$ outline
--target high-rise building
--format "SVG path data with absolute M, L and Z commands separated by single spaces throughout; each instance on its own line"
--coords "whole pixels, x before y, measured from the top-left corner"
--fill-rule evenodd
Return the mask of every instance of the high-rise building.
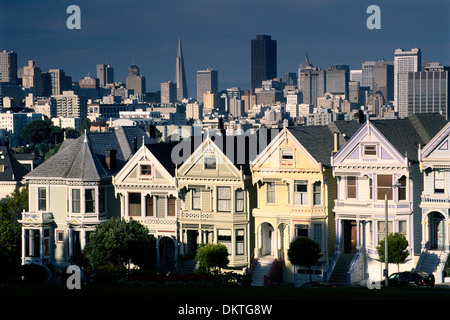
M 376 63 L 376 61 L 364 61 L 362 65 L 362 81 L 361 86 L 364 87 L 369 87 L 370 90 L 372 90 L 373 80 L 373 67 Z
M 362 86 L 362 69 L 360 70 L 350 70 L 350 81 L 355 81 L 359 82 L 359 85 Z
M 169 104 L 173 103 L 177 101 L 176 83 L 172 82 L 173 81 L 169 81 L 167 82 L 161 83 L 161 103 L 164 104 Z
M 32 60 L 28 60 L 28 65 L 23 67 L 22 83 L 22 87 L 27 88 L 34 88 L 34 91 L 35 95 L 39 96 L 43 96 L 43 78 L 41 69 L 35 65 L 35 61 Z
M 329 67 L 326 71 L 326 91 L 335 94 L 340 94 L 345 96 L 345 99 L 348 99 L 348 93 L 349 91 L 348 84 L 350 76 L 350 70 L 348 65 L 337 65 Z
M 398 112 L 399 117 L 406 117 L 408 113 L 408 104 L 407 89 L 408 91 L 407 74 L 409 72 L 417 72 L 421 71 L 421 52 L 419 48 L 414 48 L 409 51 L 405 51 L 399 48 L 394 51 L 394 107 L 396 112 Z
M 87 117 L 87 97 L 78 95 L 73 92 L 75 91 L 65 91 L 59 95 L 51 95 L 55 99 L 56 107 L 56 117 L 71 118 L 79 118 L 83 119 Z
M 97 64 L 96 68 L 97 70 L 97 78 L 99 79 L 99 83 L 101 87 L 105 87 L 107 84 L 114 83 L 114 68 L 109 65 L 101 64 Z
M 17 82 L 17 55 L 15 52 L 11 51 L 6 51 L 4 50 L 0 52 L 0 82 L 18 83 Z
M 203 97 L 206 92 L 217 93 L 218 93 L 218 72 L 215 70 L 211 69 L 208 69 L 204 70 L 198 70 L 197 73 L 197 101 L 201 103 L 202 101 L 203 103 Z
M 66 75 L 64 70 L 60 69 L 50 69 L 48 73 L 50 74 L 51 90 L 51 95 L 58 95 L 62 94 L 63 91 L 71 90 L 72 88 L 72 79 L 71 77 Z
M 394 97 L 394 67 L 392 63 L 383 61 L 378 61 L 374 66 L 373 64 L 372 73 L 373 80 L 372 85 L 372 89 L 373 93 L 381 92 L 383 96 L 385 101 L 393 101 Z
M 179 38 L 178 46 L 178 50 L 176 60 L 176 64 L 175 81 L 177 89 L 177 100 L 180 101 L 188 97 L 186 78 L 184 64 L 184 60 L 182 50 L 181 39 Z
M 264 80 L 270 80 L 277 77 L 277 44 L 276 40 L 272 40 L 270 35 L 257 35 L 256 38 L 251 40 L 251 88 L 253 89 L 261 87 Z
M 128 71 L 128 75 L 126 79 L 126 85 L 127 89 L 131 89 L 134 90 L 134 94 L 137 95 L 144 95 L 146 92 L 146 79 L 144 76 L 140 75 L 140 71 L 138 67 L 134 64 L 129 67 Z
M 317 99 L 325 94 L 326 90 L 326 71 L 315 68 L 308 68 L 302 70 L 299 75 L 299 87 L 303 95 L 303 103 L 312 105 L 317 106 Z
M 450 71 L 450 67 L 439 66 L 437 63 L 425 68 L 425 71 L 417 72 L 407 72 L 407 91 L 408 103 L 407 116 L 417 113 L 440 113 L 446 120 L 450 120 L 449 114 L 450 112 L 450 103 L 449 94 L 450 84 L 449 80 Z M 399 110 L 399 112 L 405 113 L 404 110 Z

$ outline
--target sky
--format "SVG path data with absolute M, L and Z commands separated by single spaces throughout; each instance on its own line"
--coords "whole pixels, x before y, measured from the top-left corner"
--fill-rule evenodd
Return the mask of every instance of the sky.
M 250 41 L 260 34 L 271 35 L 277 42 L 277 75 L 282 78 L 285 72 L 296 72 L 300 63 L 304 61 L 307 53 L 314 65 L 323 69 L 336 64 L 347 64 L 352 69 L 361 69 L 362 62 L 382 59 L 392 61 L 395 48 L 409 49 L 416 47 L 421 49 L 423 61 L 436 61 L 450 66 L 450 0 L 235 0 L 89 0 L 54 1 L 28 0 L 0 0 L 0 50 L 16 51 L 18 58 L 18 67 L 23 67 L 31 59 L 44 71 L 54 68 L 61 68 L 76 81 L 88 75 L 96 76 L 96 64 L 109 64 L 115 68 L 115 81 L 126 81 L 128 67 L 134 62 L 146 78 L 148 91 L 159 90 L 161 82 L 174 81 L 178 39 L 181 37 L 189 96 L 195 97 L 196 71 L 208 68 L 218 70 L 220 90 L 235 86 L 245 89 L 250 88 Z M 67 29 L 66 22 L 70 15 L 66 12 L 68 5 L 78 5 L 81 13 L 81 29 Z M 377 5 L 380 9 L 381 29 L 367 29 L 366 22 L 372 13 L 365 13 L 369 5 Z

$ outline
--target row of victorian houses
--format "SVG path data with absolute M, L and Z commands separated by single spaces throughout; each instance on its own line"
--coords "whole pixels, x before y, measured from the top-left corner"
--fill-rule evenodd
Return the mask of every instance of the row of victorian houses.
M 432 261 L 437 281 L 443 281 L 441 269 L 445 266 L 449 249 L 450 201 L 450 124 L 439 114 L 416 114 L 407 119 L 352 121 L 338 121 L 325 126 L 298 127 L 294 126 L 275 129 L 260 129 L 254 134 L 237 136 L 209 135 L 189 138 L 180 142 L 158 143 L 146 133 L 133 127 L 123 127 L 113 132 L 86 133 L 77 139 L 66 139 L 57 154 L 27 174 L 23 180 L 29 184 L 29 211 L 23 213 L 23 264 L 36 263 L 62 270 L 74 262 L 98 224 L 115 216 L 140 221 L 157 239 L 157 266 L 163 269 L 178 265 L 185 259 L 193 258 L 199 243 L 222 243 L 229 249 L 229 269 L 244 270 L 260 259 L 268 256 L 283 264 L 283 281 L 288 282 L 304 279 L 305 270 L 290 263 L 287 254 L 290 242 L 297 236 L 308 236 L 320 244 L 323 256 L 313 269 L 314 277 L 329 281 L 340 258 L 349 254 L 352 259 L 346 282 L 352 285 L 370 279 L 381 279 L 383 266 L 378 259 L 376 247 L 385 234 L 385 229 L 404 234 L 409 244 L 409 256 L 401 268 L 407 270 L 429 268 Z M 385 222 L 385 193 L 388 193 L 388 226 Z

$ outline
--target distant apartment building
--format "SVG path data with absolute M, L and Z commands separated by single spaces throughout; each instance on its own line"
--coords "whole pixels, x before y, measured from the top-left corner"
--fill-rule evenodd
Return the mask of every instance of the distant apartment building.
M 23 130 L 30 122 L 38 120 L 44 120 L 44 116 L 39 113 L 16 113 L 9 111 L 4 112 L 6 113 L 0 113 L 0 129 L 5 130 L 7 139 L 11 147 L 19 146 L 23 144 L 23 140 L 21 139 L 21 135 Z
M 72 79 L 71 77 L 66 75 L 64 70 L 60 69 L 50 69 L 48 73 L 49 73 L 51 90 L 51 95 L 60 95 L 65 91 L 71 90 L 72 88 Z
M 82 119 L 80 118 L 67 118 L 59 117 L 55 117 L 51 119 L 51 120 L 54 126 L 56 126 L 62 128 L 72 128 L 78 131 L 81 130 L 82 126 Z
M 43 81 L 42 72 L 40 68 L 36 66 L 35 61 L 29 59 L 28 64 L 28 65 L 23 67 L 22 82 L 22 87 L 25 88 L 33 88 L 34 90 L 34 94 L 37 96 L 43 96 Z
M 81 118 L 83 119 L 87 117 L 87 98 L 83 96 L 76 95 L 73 91 L 65 91 L 61 94 L 57 95 L 51 95 L 55 99 L 56 105 L 56 116 L 66 118 Z
M 164 104 L 168 104 L 175 103 L 177 100 L 176 82 L 169 81 L 167 82 L 161 83 L 161 103 Z
M 56 116 L 56 102 L 54 98 L 50 97 L 48 98 L 40 98 L 35 101 L 32 107 L 33 108 L 35 113 L 40 113 L 47 117 L 47 118 L 51 118 Z
M 16 52 L 4 50 L 0 52 L 0 82 L 18 83 L 17 82 L 17 56 Z
M 197 102 L 193 102 L 195 103 L 190 103 L 186 104 L 186 119 L 188 119 L 201 120 L 203 117 L 203 108 L 201 104 Z

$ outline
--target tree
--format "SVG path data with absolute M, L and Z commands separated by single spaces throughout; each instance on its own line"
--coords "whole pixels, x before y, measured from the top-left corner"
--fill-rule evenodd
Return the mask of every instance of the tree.
M 298 237 L 291 242 L 288 251 L 288 256 L 291 262 L 295 265 L 303 266 L 308 268 L 310 277 L 310 281 L 312 281 L 311 266 L 317 262 L 321 256 L 321 248 L 319 244 L 315 242 L 309 237 Z
M 134 220 L 126 221 L 117 217 L 109 220 L 98 225 L 96 229 L 91 235 L 89 241 L 85 247 L 84 251 L 88 259 L 91 266 L 94 270 L 106 266 L 111 265 L 121 270 L 125 270 L 132 264 L 136 265 L 141 269 L 153 269 L 156 261 L 156 241 L 154 237 L 148 233 L 148 229 L 140 223 Z
M 23 129 L 22 134 L 22 138 L 26 141 L 31 144 L 37 144 L 42 142 L 46 140 L 50 137 L 51 131 L 49 122 L 44 120 L 37 120 L 31 122 Z
M 0 202 L 0 277 L 6 277 L 11 274 L 14 269 L 19 266 L 22 252 L 21 240 L 21 226 L 19 222 L 22 212 L 28 210 L 28 185 L 23 186 L 25 187 L 15 189 L 13 193 Z
M 392 233 L 388 235 L 388 262 L 397 264 L 397 268 L 399 271 L 399 264 L 404 263 L 409 254 L 410 253 L 406 250 L 409 244 L 406 238 L 403 234 L 399 233 Z M 381 262 L 385 262 L 385 239 L 383 239 L 376 248 Z
M 88 118 L 86 118 L 82 120 L 82 124 L 81 133 L 82 135 L 85 131 L 89 131 L 92 123 L 91 124 L 91 120 Z
M 219 268 L 224 268 L 228 265 L 229 261 L 228 256 L 229 254 L 227 248 L 222 244 L 202 244 L 197 250 L 195 260 L 199 262 L 200 266 L 206 268 L 207 272 L 210 273 L 211 269 L 218 271 Z

